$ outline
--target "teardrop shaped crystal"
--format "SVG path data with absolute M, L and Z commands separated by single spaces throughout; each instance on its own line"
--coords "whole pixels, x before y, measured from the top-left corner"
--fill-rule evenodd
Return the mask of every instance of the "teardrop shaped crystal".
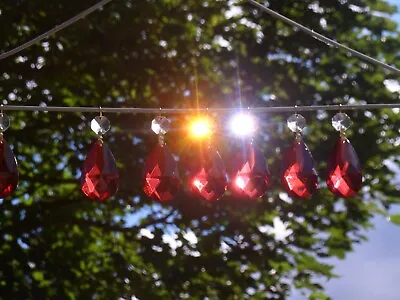
M 144 182 L 143 189 L 146 195 L 151 198 L 163 202 L 167 202 L 175 198 L 179 190 L 179 182 L 177 164 L 166 144 L 162 145 L 158 144 L 146 160 L 144 171 Z
M 331 192 L 337 196 L 348 198 L 355 196 L 362 187 L 362 172 L 358 157 L 353 147 L 347 138 L 343 137 L 340 137 L 331 152 L 328 163 L 328 177 L 326 181 L 328 187 Z
M 318 184 L 318 176 L 315 168 L 315 164 L 312 155 L 303 141 L 296 139 L 286 154 L 283 161 L 282 184 L 286 191 L 290 194 L 297 197 L 304 198 L 310 197 L 316 189 Z
M 101 201 L 109 199 L 117 192 L 119 184 L 119 176 L 115 160 L 112 153 L 106 144 L 104 144 L 101 140 L 97 140 L 92 146 L 84 162 L 81 177 L 81 189 L 84 194 L 91 199 L 97 199 Z
M 262 197 L 267 191 L 269 186 L 270 176 L 265 157 L 252 143 L 246 143 L 238 152 L 236 155 L 236 159 L 232 162 L 234 166 L 233 171 L 231 185 L 233 192 L 239 196 L 256 199 Z
M 200 147 L 198 155 L 192 160 L 191 168 L 191 174 L 189 184 L 193 193 L 200 196 L 210 202 L 219 200 L 225 193 L 227 186 L 227 175 L 225 167 L 221 157 L 216 148 L 212 146 L 205 147 Z
M 299 132 L 301 133 L 306 126 L 306 121 L 304 117 L 302 115 L 298 114 L 292 114 L 287 120 L 287 125 L 290 130 L 295 133 Z
M 10 147 L 3 138 L 0 142 L 0 198 L 3 198 L 9 195 L 16 189 L 18 184 L 19 176 L 18 168 L 16 159 Z
M 103 116 L 96 116 L 91 122 L 91 127 L 92 131 L 99 135 L 102 135 L 109 131 L 111 129 L 111 125 L 110 122 L 107 117 Z
M 156 118 L 152 120 L 151 128 L 154 133 L 159 134 L 165 134 L 169 131 L 171 122 L 169 119 L 163 116 L 157 116 Z
M 7 130 L 10 126 L 10 119 L 6 114 L 2 113 L 1 115 L 0 113 L 0 132 L 3 132 Z
M 332 126 L 338 131 L 344 131 L 348 129 L 352 124 L 352 122 L 350 118 L 347 114 L 343 113 L 336 113 L 332 119 Z

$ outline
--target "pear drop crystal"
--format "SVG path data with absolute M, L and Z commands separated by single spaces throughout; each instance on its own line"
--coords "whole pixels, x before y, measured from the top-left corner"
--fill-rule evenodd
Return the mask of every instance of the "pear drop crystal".
M 220 155 L 216 148 L 212 146 L 205 147 L 201 147 L 195 158 L 191 160 L 191 170 L 192 176 L 190 176 L 190 185 L 192 192 L 210 202 L 219 200 L 225 193 L 227 186 L 227 175 L 224 164 Z
M 146 160 L 144 171 L 144 182 L 143 189 L 145 194 L 152 199 L 163 202 L 171 201 L 177 194 L 179 190 L 179 182 L 177 164 L 166 144 L 158 144 Z
M 9 147 L 4 138 L 0 140 L 0 198 L 3 198 L 11 194 L 16 188 L 18 184 L 19 176 L 18 168 L 16 159 L 10 147 Z
M 310 197 L 317 187 L 318 183 L 318 178 L 313 158 L 307 147 L 301 139 L 300 140 L 296 139 L 286 154 L 283 161 L 282 184 L 286 191 L 293 196 L 301 198 L 306 198 Z
M 292 114 L 287 120 L 287 125 L 290 130 L 295 133 L 301 132 L 299 133 L 301 133 L 306 126 L 306 121 L 304 117 L 302 115 L 298 114 Z
M 238 152 L 234 161 L 233 160 L 234 170 L 232 176 L 232 180 L 231 184 L 233 192 L 237 195 L 240 196 L 254 199 L 262 197 L 267 191 L 269 186 L 270 176 L 265 157 L 253 144 L 249 142 L 244 145 Z
M 355 196 L 362 186 L 362 172 L 358 157 L 353 147 L 347 138 L 341 136 L 331 152 L 328 163 L 328 177 L 326 181 L 328 187 L 331 192 L 337 196 L 347 198 Z
M 107 117 L 103 116 L 96 116 L 91 122 L 91 127 L 92 131 L 96 133 L 98 135 L 102 135 L 106 133 L 111 129 L 111 125 L 110 122 Z
M 101 140 L 97 140 L 92 146 L 83 165 L 83 168 L 81 178 L 81 189 L 84 194 L 91 199 L 97 199 L 101 201 L 107 200 L 116 193 L 119 185 L 119 175 L 117 169 L 115 160 L 112 153 L 106 144 L 104 144 Z

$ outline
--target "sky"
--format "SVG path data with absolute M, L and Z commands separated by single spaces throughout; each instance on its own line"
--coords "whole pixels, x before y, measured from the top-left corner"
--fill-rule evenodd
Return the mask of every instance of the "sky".
M 348 254 L 345 260 L 334 260 L 335 269 L 335 273 L 341 276 L 339 279 L 332 279 L 324 285 L 327 293 L 334 300 L 400 300 L 400 287 L 398 281 L 400 277 L 400 239 L 398 238 L 400 234 L 400 227 L 396 226 L 389 222 L 381 216 L 376 216 L 373 221 L 375 228 L 367 234 L 369 240 L 360 245 L 355 246 L 354 252 Z M 306 299 L 299 292 L 295 292 L 290 300 L 297 300 Z
M 400 287 L 397 282 L 400 277 L 400 252 L 398 251 L 400 247 L 400 240 L 397 238 L 400 234 L 400 227 L 392 224 L 382 217 L 379 216 L 374 218 L 375 229 L 371 230 L 368 235 L 369 241 L 355 247 L 355 251 L 349 254 L 345 260 L 336 262 L 336 273 L 341 275 L 341 278 L 332 280 L 326 285 L 328 294 L 334 299 L 347 300 L 347 299 L 380 300 L 400 300 Z

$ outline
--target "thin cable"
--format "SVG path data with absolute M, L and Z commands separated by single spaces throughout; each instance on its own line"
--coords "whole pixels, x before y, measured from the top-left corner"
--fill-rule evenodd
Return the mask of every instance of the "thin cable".
M 357 111 L 381 109 L 388 108 L 388 109 L 399 108 L 400 110 L 400 103 L 388 103 L 384 104 L 370 104 L 336 105 L 327 105 L 278 107 L 249 107 L 247 111 L 255 113 L 266 113 L 289 112 L 320 111 L 346 111 L 350 110 Z M 145 114 L 171 114 L 191 113 L 202 112 L 229 113 L 238 111 L 238 108 L 162 108 L 164 109 L 156 108 L 139 108 L 135 107 L 129 108 L 118 108 L 102 107 L 101 109 L 102 113 L 122 113 Z M 27 106 L 5 105 L 1 108 L 5 111 L 36 111 L 40 112 L 81 113 L 88 112 L 95 113 L 99 113 L 99 107 L 72 107 L 50 106 Z
M 68 20 L 58 25 L 44 33 L 21 45 L 4 53 L 0 54 L 0 60 L 2 60 L 17 53 L 18 53 L 34 44 L 41 41 L 46 38 L 71 25 L 90 14 L 113 0 L 103 0 L 85 10 Z
M 280 14 L 270 9 L 254 0 L 246 0 L 251 4 L 272 16 L 284 22 L 297 28 L 307 34 L 327 44 L 328 45 L 336 47 L 350 53 L 356 57 L 366 61 L 372 64 L 379 66 L 392 72 L 400 76 L 400 70 L 393 66 L 387 64 L 383 62 L 371 57 L 356 50 L 346 46 L 308 28 Z

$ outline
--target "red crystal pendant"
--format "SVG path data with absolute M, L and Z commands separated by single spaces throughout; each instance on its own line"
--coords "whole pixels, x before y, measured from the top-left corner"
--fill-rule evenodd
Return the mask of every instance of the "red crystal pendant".
M 190 178 L 190 186 L 193 193 L 200 196 L 210 202 L 219 200 L 225 192 L 227 187 L 227 175 L 224 164 L 218 151 L 213 146 L 209 146 L 204 148 L 202 147 L 198 157 L 193 160 L 192 175 Z
M 144 172 L 145 173 L 145 177 L 143 189 L 146 195 L 156 200 L 163 202 L 167 202 L 173 199 L 179 191 L 179 181 L 177 167 L 177 163 L 166 145 L 161 145 L 159 143 L 146 160 Z
M 237 155 L 235 161 L 233 162 L 235 166 L 232 178 L 232 190 L 238 195 L 243 197 L 254 198 L 254 199 L 262 197 L 266 192 L 269 186 L 269 178 L 270 174 L 266 162 L 265 158 L 261 152 L 257 149 L 256 149 L 252 143 L 246 143 Z
M 326 181 L 327 185 L 331 192 L 337 196 L 348 198 L 355 196 L 362 186 L 362 172 L 358 157 L 353 147 L 347 138 L 341 136 L 333 149 L 330 155 L 328 163 L 328 177 Z
M 84 162 L 81 178 L 81 189 L 84 194 L 91 199 L 97 199 L 101 201 L 107 200 L 115 194 L 119 185 L 119 175 L 117 169 L 115 160 L 112 153 L 106 144 L 104 144 L 101 140 L 97 140 L 92 146 Z
M 284 159 L 283 164 L 282 184 L 288 193 L 296 197 L 305 198 L 310 197 L 317 187 L 318 183 L 318 178 L 313 158 L 307 147 L 302 140 L 296 139 L 287 153 Z
M 4 139 L 0 140 L 0 198 L 3 198 L 11 194 L 16 188 L 18 184 L 19 176 L 16 158 L 15 157 L 11 149 Z

